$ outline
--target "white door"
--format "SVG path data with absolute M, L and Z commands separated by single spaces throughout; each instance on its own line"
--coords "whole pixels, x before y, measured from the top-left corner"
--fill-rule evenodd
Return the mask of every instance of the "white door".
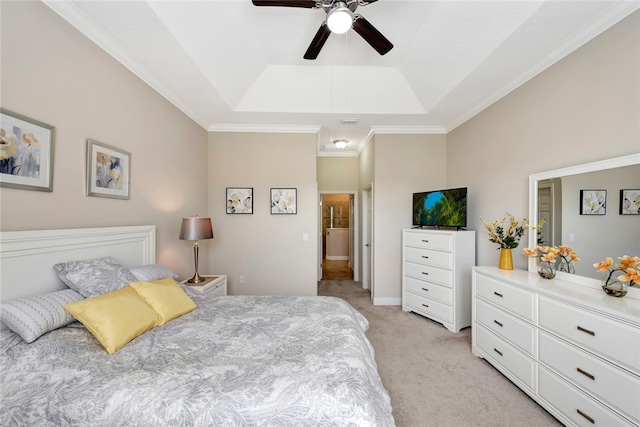
M 349 198 L 349 261 L 348 265 L 354 272 L 355 277 L 354 252 L 354 228 L 355 230 L 354 223 L 354 216 L 355 218 L 354 212 L 355 210 L 354 195 L 350 193 Z
M 552 246 L 556 245 L 554 237 L 555 237 L 554 229 L 555 229 L 553 210 L 553 202 L 554 198 L 552 182 L 546 181 L 548 182 L 540 182 L 538 190 L 538 211 L 539 219 L 546 221 L 542 228 L 543 229 L 537 231 L 537 245 Z

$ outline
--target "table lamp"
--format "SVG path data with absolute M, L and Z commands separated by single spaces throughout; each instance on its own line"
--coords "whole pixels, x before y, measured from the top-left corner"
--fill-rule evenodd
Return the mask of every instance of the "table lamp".
M 202 218 L 196 215 L 195 217 L 191 217 L 183 218 L 180 232 L 179 239 L 184 240 L 190 240 L 194 241 L 195 275 L 186 281 L 187 284 L 195 284 L 203 282 L 207 280 L 198 274 L 199 240 L 210 239 L 214 238 L 212 224 L 210 218 Z

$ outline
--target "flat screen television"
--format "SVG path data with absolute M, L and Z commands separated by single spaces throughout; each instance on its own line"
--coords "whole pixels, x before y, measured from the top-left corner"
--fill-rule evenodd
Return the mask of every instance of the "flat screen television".
M 467 187 L 423 192 L 413 194 L 413 227 L 449 227 L 462 228 L 466 227 L 467 199 Z

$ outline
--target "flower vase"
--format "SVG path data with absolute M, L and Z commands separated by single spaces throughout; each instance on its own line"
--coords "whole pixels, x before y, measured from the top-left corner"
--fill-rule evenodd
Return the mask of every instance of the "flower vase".
M 499 265 L 499 269 L 508 270 L 513 270 L 512 250 L 511 249 L 501 248 L 500 251 Z
M 537 269 L 539 276 L 546 279 L 552 279 L 555 277 L 556 273 L 555 264 L 545 261 L 541 261 L 537 268 Z
M 559 265 L 558 267 L 558 271 L 565 272 L 571 274 L 575 274 L 575 268 L 572 264 L 565 261 L 566 260 L 561 260 Z
M 628 290 L 628 282 L 622 282 L 613 277 L 604 278 L 603 276 L 602 283 L 602 288 L 606 294 L 615 297 L 623 297 L 627 294 Z

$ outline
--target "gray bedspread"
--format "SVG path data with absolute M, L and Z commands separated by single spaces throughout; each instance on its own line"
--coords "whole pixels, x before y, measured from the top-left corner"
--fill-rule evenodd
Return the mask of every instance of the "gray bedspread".
M 198 307 L 195 311 L 145 333 L 113 355 L 109 355 L 84 327 L 67 327 L 47 333 L 32 344 L 6 338 L 0 355 L 1 389 L 0 426 L 111 426 L 126 425 L 149 426 L 394 426 L 389 397 L 378 374 L 372 347 L 366 338 L 367 320 L 346 302 L 334 297 L 309 297 L 247 296 L 215 297 L 193 295 Z

